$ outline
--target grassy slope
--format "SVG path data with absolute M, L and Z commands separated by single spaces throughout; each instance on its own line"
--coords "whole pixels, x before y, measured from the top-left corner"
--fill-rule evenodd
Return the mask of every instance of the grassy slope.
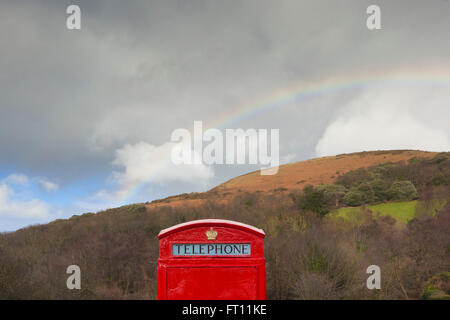
M 381 216 L 386 216 L 388 215 L 394 218 L 398 221 L 404 223 L 406 223 L 415 217 L 416 209 L 418 203 L 416 199 L 415 201 L 410 201 L 390 202 L 372 205 L 367 205 L 366 208 L 370 210 L 375 214 L 379 212 Z M 330 213 L 330 218 L 340 217 L 347 221 L 349 221 L 355 218 L 357 214 L 361 211 L 361 207 L 345 207 L 336 210 Z M 441 209 L 445 206 L 446 202 L 435 203 L 435 208 L 433 208 L 433 212 Z
M 392 202 L 373 205 L 367 205 L 366 208 L 370 210 L 375 214 L 379 212 L 381 216 L 389 215 L 401 222 L 406 223 L 414 217 L 417 202 L 415 199 L 414 201 Z M 361 207 L 345 207 L 334 211 L 330 213 L 330 217 L 340 217 L 347 221 L 351 220 L 361 211 Z

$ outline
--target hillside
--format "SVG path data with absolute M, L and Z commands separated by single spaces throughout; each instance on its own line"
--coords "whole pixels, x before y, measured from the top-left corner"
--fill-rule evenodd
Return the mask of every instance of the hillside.
M 262 175 L 257 171 L 232 179 L 220 185 L 213 190 L 223 191 L 238 190 L 253 192 L 258 190 L 265 191 L 270 191 L 279 188 L 293 189 L 297 188 L 301 188 L 308 184 L 314 185 L 331 183 L 340 175 L 359 168 L 373 166 L 381 163 L 390 162 L 406 162 L 413 157 L 420 158 L 430 158 L 436 155 L 436 153 L 430 152 L 407 150 L 400 150 L 396 151 L 378 151 L 347 154 L 343 154 L 335 156 L 319 158 L 287 164 L 280 166 L 279 171 L 276 175 L 268 176 Z
M 319 158 L 282 165 L 276 175 L 261 175 L 259 170 L 232 179 L 204 193 L 199 193 L 185 194 L 155 201 L 148 205 L 149 207 L 165 205 L 176 206 L 197 206 L 203 203 L 207 199 L 223 203 L 240 193 L 247 192 L 270 192 L 282 190 L 301 190 L 307 185 L 314 185 L 332 183 L 338 177 L 350 171 L 383 163 L 389 162 L 398 163 L 405 163 L 412 158 L 431 158 L 438 153 L 432 152 L 409 150 L 395 150 L 391 151 L 381 151 L 363 152 Z
M 279 176 L 262 176 L 252 173 L 231 180 L 207 192 L 181 195 L 145 204 L 129 205 L 96 213 L 88 213 L 43 225 L 33 226 L 10 233 L 0 234 L 0 299 L 154 299 L 156 295 L 156 266 L 159 248 L 157 236 L 160 230 L 187 221 L 208 218 L 229 219 L 249 224 L 263 229 L 266 234 L 264 249 L 267 266 L 267 298 L 272 299 L 414 299 L 448 296 L 449 279 L 440 280 L 450 269 L 450 153 L 431 153 L 416 151 L 382 151 L 359 153 L 311 160 L 282 166 Z M 365 286 L 367 278 L 366 267 L 376 263 L 382 270 L 382 290 L 367 290 Z M 74 264 L 80 267 L 82 274 L 82 290 L 68 290 L 66 268 Z

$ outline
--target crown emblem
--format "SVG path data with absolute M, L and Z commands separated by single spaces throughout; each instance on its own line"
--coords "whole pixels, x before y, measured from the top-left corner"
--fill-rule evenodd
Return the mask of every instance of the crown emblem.
M 216 240 L 216 238 L 218 234 L 218 232 L 214 230 L 213 229 L 211 226 L 210 230 L 206 231 L 206 235 L 208 240 Z

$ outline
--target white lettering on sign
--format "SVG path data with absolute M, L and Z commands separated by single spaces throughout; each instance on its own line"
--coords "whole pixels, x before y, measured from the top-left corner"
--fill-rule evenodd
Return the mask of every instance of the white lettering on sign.
M 198 244 L 181 243 L 177 244 L 172 244 L 172 256 L 201 256 L 205 255 L 210 256 L 251 256 L 251 244 L 245 243 L 210 243 Z

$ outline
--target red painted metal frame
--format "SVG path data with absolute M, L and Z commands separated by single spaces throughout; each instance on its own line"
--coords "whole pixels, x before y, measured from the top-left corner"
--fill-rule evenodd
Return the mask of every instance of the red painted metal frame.
M 225 292 L 212 297 L 208 295 L 208 299 L 232 299 L 237 298 L 242 299 L 240 292 L 246 292 L 251 299 L 266 299 L 265 261 L 264 257 L 263 242 L 265 235 L 264 231 L 249 225 L 233 221 L 217 219 L 205 219 L 184 223 L 162 230 L 158 236 L 160 240 L 160 252 L 158 261 L 157 280 L 157 299 L 162 300 L 171 299 L 169 292 L 174 292 L 173 288 L 168 288 L 168 270 L 181 270 L 185 281 L 191 283 L 201 283 L 206 280 L 197 272 L 198 268 L 218 268 L 222 274 L 226 274 L 226 279 L 214 278 L 215 285 L 219 286 L 223 284 L 225 288 L 227 283 L 234 274 L 238 277 L 244 277 L 237 280 L 237 288 L 233 287 L 231 292 Z M 175 243 L 251 243 L 251 256 L 206 256 L 202 255 L 182 256 L 172 256 L 172 246 Z M 184 299 L 184 295 L 190 299 L 204 299 L 205 293 L 209 286 L 180 287 L 175 299 Z M 207 240 L 206 233 L 211 227 L 218 232 L 217 238 L 213 240 Z M 254 272 L 248 272 L 249 268 L 255 268 L 254 279 L 245 278 Z M 233 292 L 239 293 L 233 298 Z M 242 284 L 247 287 L 238 288 Z

